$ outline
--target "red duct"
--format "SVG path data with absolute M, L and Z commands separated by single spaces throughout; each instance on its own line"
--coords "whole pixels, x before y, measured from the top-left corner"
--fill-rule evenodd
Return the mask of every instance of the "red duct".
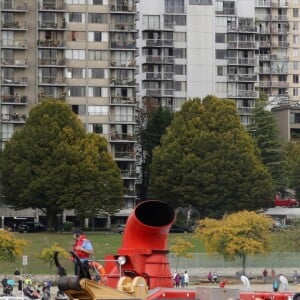
M 124 275 L 132 277 L 143 276 L 146 280 L 150 289 L 157 287 L 173 287 L 173 281 L 167 256 L 168 252 L 167 247 L 167 239 L 169 232 L 171 226 L 175 220 L 175 212 L 171 207 L 161 201 L 153 200 L 149 200 L 138 204 L 133 212 L 129 217 L 126 224 L 121 247 L 118 251 L 118 255 L 106 257 L 106 262 L 105 267 L 107 275 L 107 279 L 106 284 L 112 287 L 116 287 L 120 275 Z M 120 268 L 114 261 L 120 256 L 126 256 L 126 263 Z

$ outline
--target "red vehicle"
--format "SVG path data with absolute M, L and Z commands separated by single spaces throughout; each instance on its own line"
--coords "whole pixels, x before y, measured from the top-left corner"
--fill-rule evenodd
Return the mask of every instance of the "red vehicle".
M 299 205 L 299 201 L 293 198 L 282 198 L 278 195 L 275 195 L 274 204 L 275 206 L 286 207 L 298 207 Z

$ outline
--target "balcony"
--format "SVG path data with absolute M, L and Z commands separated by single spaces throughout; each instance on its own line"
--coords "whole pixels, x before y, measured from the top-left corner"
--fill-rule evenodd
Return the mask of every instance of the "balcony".
M 111 41 L 110 44 L 110 48 L 113 49 L 136 49 L 136 42 L 134 41 L 131 42 L 127 41 Z
M 4 39 L 3 39 L 1 41 L 1 48 L 21 49 L 25 49 L 24 50 L 28 48 L 28 42 L 23 40 Z
M 136 142 L 137 140 L 137 139 L 135 135 L 124 134 L 118 133 L 112 133 L 114 134 L 110 134 L 110 142 Z
M 12 1 L 9 2 L 1 3 L 1 10 L 4 12 L 26 12 L 28 11 L 27 4 L 25 3 L 15 3 Z
M 216 10 L 216 15 L 235 15 L 235 9 L 233 8 L 223 8 L 223 10 Z
M 6 30 L 25 30 L 29 29 L 27 27 L 27 23 L 23 22 L 15 21 L 8 21 L 6 22 L 1 22 L 1 26 L 3 31 Z
M 135 153 L 130 151 L 116 151 L 115 154 L 115 158 L 120 159 L 130 160 L 134 160 L 135 158 Z
M 285 41 L 279 41 L 277 42 L 273 42 L 271 43 L 271 47 L 276 48 L 287 48 L 289 47 L 289 43 Z
M 142 41 L 142 47 L 173 47 L 174 45 L 174 41 L 169 39 L 147 39 Z
M 28 67 L 28 63 L 27 59 L 2 59 L 1 64 L 2 67 L 9 67 L 24 68 Z
M 258 41 L 259 47 L 260 48 L 270 48 L 271 46 L 271 42 L 269 41 Z
M 258 91 L 248 90 L 239 90 L 235 92 L 228 92 L 228 97 L 231 98 L 258 98 Z
M 241 26 L 231 25 L 227 27 L 227 31 L 230 33 L 240 33 L 238 32 L 245 33 L 255 33 L 257 32 L 257 28 L 254 26 Z
M 55 77 L 40 77 L 39 80 L 39 85 L 48 85 L 61 86 L 65 86 L 66 84 L 66 83 L 64 78 L 59 80 Z
M 271 7 L 274 8 L 287 8 L 289 6 L 287 1 L 282 3 L 281 1 L 272 1 L 271 3 Z
M 27 86 L 28 84 L 28 78 L 26 77 L 4 77 L 3 79 L 2 77 L 1 83 L 2 85 L 13 86 Z
M 56 59 L 44 58 L 40 58 L 38 62 L 39 64 L 39 66 L 43 66 L 47 67 L 51 66 L 51 67 L 55 66 L 56 67 L 65 67 L 65 59 Z
M 48 39 L 44 40 L 38 40 L 37 43 L 38 47 L 43 48 L 65 48 L 65 46 L 66 42 L 63 40 L 53 40 Z
M 135 116 L 131 115 L 111 115 L 110 118 L 110 122 L 117 123 L 135 123 Z
M 113 31 L 136 31 L 136 27 L 135 23 L 120 23 L 118 24 L 110 24 L 110 30 Z
M 271 5 L 271 0 L 256 0 L 256 7 L 270 7 Z
M 59 22 L 45 21 L 40 21 L 39 24 L 39 29 L 42 30 L 48 29 L 50 30 L 54 30 L 65 29 L 66 27 L 66 22 L 64 21 Z
M 61 0 L 59 1 L 49 2 L 47 3 L 42 1 L 40 1 L 44 3 L 39 3 L 39 10 L 42 11 L 64 11 L 66 10 L 66 6 L 63 2 L 65 1 Z M 56 2 L 58 3 L 53 3 Z
M 113 13 L 135 13 L 135 6 L 124 4 L 123 5 L 119 3 L 115 3 L 110 5 L 110 12 Z
M 121 176 L 123 179 L 130 178 L 128 179 L 133 178 L 131 179 L 135 178 L 136 178 L 137 174 L 136 176 L 136 172 L 133 171 L 129 169 L 130 170 L 123 170 L 119 171 L 121 172 Z
M 131 78 L 111 78 L 111 85 L 116 86 L 136 86 L 136 82 L 135 79 Z
M 9 113 L 5 114 L 1 114 L 1 122 L 8 123 L 25 123 L 26 121 L 26 115 L 24 114 L 19 115 L 18 113 Z
M 229 41 L 227 44 L 228 48 L 231 49 L 258 49 L 258 43 L 253 41 L 254 42 L 248 41 Z
M 126 68 L 126 67 L 131 68 L 133 68 L 131 67 L 136 68 L 136 63 L 135 59 L 131 59 L 127 60 L 126 59 L 114 60 L 114 58 L 111 62 L 111 67 L 116 68 Z
M 257 66 L 258 63 L 257 58 L 241 58 L 233 57 L 229 57 L 228 60 L 228 64 L 231 65 L 236 65 L 253 66 Z
M 111 96 L 110 100 L 110 104 L 119 105 L 131 105 L 131 106 L 136 104 L 136 98 L 132 97 L 127 97 L 115 96 Z
M 288 19 L 287 15 L 272 15 L 271 17 L 271 21 L 278 22 L 286 21 L 287 23 Z
M 2 103 L 13 104 L 27 104 L 27 96 L 24 96 L 16 94 L 14 95 L 2 95 L 1 97 L 1 101 Z
M 258 76 L 255 74 L 234 74 L 230 75 L 229 73 L 228 77 L 228 81 L 233 82 L 257 82 L 258 80 Z
M 248 115 L 253 113 L 254 107 L 239 107 L 237 108 L 238 110 L 238 114 L 241 115 Z
M 255 20 L 260 21 L 270 21 L 271 19 L 271 15 L 269 14 L 256 14 L 255 16 Z

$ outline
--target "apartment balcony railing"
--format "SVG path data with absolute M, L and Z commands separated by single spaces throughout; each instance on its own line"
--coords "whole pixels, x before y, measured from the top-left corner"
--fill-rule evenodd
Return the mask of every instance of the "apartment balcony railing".
M 119 123 L 127 122 L 131 122 L 129 123 L 135 122 L 135 116 L 129 115 L 111 115 L 110 117 L 110 121 L 113 122 L 121 122 Z
M 279 41 L 277 42 L 273 42 L 271 43 L 271 47 L 278 48 L 287 48 L 289 47 L 289 43 L 284 41 Z
M 28 78 L 26 77 L 4 77 L 1 79 L 1 83 L 4 85 L 8 85 L 27 86 L 28 84 Z
M 170 72 L 147 72 L 143 74 L 143 80 L 173 80 L 174 78 L 174 73 Z
M 170 39 L 147 39 L 142 41 L 142 47 L 173 47 L 174 45 L 174 41 Z
M 66 42 L 65 40 L 54 40 L 46 39 L 44 40 L 38 40 L 37 42 L 37 46 L 43 48 L 65 48 Z
M 271 74 L 271 68 L 263 67 L 261 68 L 259 68 L 259 74 Z
M 271 17 L 271 21 L 277 22 L 280 21 L 280 22 L 284 21 L 288 21 L 288 19 L 287 15 L 272 15 Z
M 135 105 L 136 103 L 136 98 L 132 97 L 127 97 L 115 96 L 111 96 L 110 100 L 110 104 L 121 105 Z
M 1 120 L 2 122 L 19 123 L 25 123 L 26 121 L 26 114 L 22 114 L 20 115 L 17 113 L 10 113 L 8 114 L 1 114 Z
M 223 8 L 223 10 L 216 10 L 216 15 L 234 15 L 235 13 L 235 9 L 233 8 Z
M 238 108 L 238 113 L 239 115 L 252 114 L 254 109 L 254 107 L 238 107 L 237 110 Z
M 269 35 L 271 32 L 272 31 L 268 28 L 261 28 L 258 30 L 258 34 L 262 35 L 265 34 Z
M 271 55 L 270 57 L 271 61 L 287 61 L 290 59 L 286 56 L 278 55 Z
M 48 11 L 50 10 L 59 11 L 63 10 L 62 11 L 66 10 L 66 3 L 65 5 L 64 0 L 60 0 L 58 1 L 54 1 L 51 3 L 39 3 L 39 10 L 44 10 Z M 43 2 L 42 0 L 41 2 Z
M 135 190 L 129 189 L 123 189 L 123 196 L 125 197 L 128 196 L 126 197 L 131 197 L 136 195 Z
M 172 89 L 147 89 L 143 92 L 143 96 L 161 97 L 167 96 L 165 97 L 170 97 L 174 96 L 174 90 Z
M 111 78 L 111 85 L 118 85 L 135 86 L 136 84 L 136 83 L 135 79 L 131 78 Z
M 47 21 L 40 21 L 39 24 L 39 28 L 42 29 L 65 29 L 66 27 L 66 22 L 64 21 L 59 22 Z
M 259 21 L 270 21 L 271 19 L 271 15 L 269 14 L 256 14 L 255 17 L 256 20 Z
M 258 43 L 253 41 L 229 41 L 227 44 L 228 48 L 235 49 L 258 49 Z
M 135 23 L 120 23 L 116 24 L 112 23 L 111 25 L 110 23 L 110 30 L 121 31 L 136 31 L 136 27 Z
M 117 13 L 121 12 L 124 13 L 131 13 L 135 11 L 135 6 L 129 5 L 122 5 L 118 3 L 114 3 L 116 4 L 111 4 L 110 7 L 110 12 L 112 13 L 116 12 Z
M 66 83 L 65 79 L 63 77 L 62 79 L 58 79 L 55 77 L 39 77 L 39 84 L 52 85 L 65 85 Z
M 1 63 L 2 67 L 16 67 L 20 68 L 21 66 L 21 68 L 28 67 L 28 63 L 27 59 L 2 59 Z
M 135 159 L 135 154 L 134 152 L 124 151 L 116 151 L 115 154 L 115 158 L 124 159 L 131 159 L 129 160 Z
M 110 44 L 110 48 L 113 49 L 136 49 L 136 42 L 134 41 L 111 41 Z
M 269 54 L 262 54 L 260 55 L 259 56 L 259 61 L 270 61 L 271 59 L 271 55 Z
M 57 93 L 47 94 L 43 93 L 39 93 L 38 98 L 39 102 L 40 101 L 46 100 L 50 98 L 58 99 L 64 101 L 65 101 L 66 97 L 65 93 L 61 93 L 58 95 Z
M 232 92 L 228 92 L 228 97 L 233 98 L 258 98 L 258 91 L 248 90 L 237 90 L 239 91 Z
M 254 74 L 250 75 L 242 74 L 229 74 L 228 77 L 228 81 L 235 82 L 257 82 L 258 80 L 258 75 Z
M 138 175 L 135 174 L 137 173 L 131 170 L 121 170 L 120 173 L 121 173 L 121 177 L 124 178 L 134 178 Z
M 27 24 L 26 22 L 14 21 L 4 21 L 6 22 L 1 22 L 2 31 L 3 30 L 8 30 L 6 29 L 15 30 L 27 30 L 28 28 Z
M 290 31 L 286 28 L 280 28 L 282 29 L 276 28 L 271 28 L 271 32 L 272 34 L 287 35 L 289 32 Z
M 262 48 L 270 48 L 271 46 L 271 42 L 269 41 L 258 41 L 259 47 Z
M 227 27 L 227 31 L 230 32 L 238 33 L 240 32 L 244 33 L 246 32 L 253 33 L 257 32 L 257 28 L 254 26 L 241 26 L 231 25 Z
M 16 103 L 27 104 L 28 101 L 27 96 L 24 96 L 16 94 L 17 95 L 2 95 L 1 98 L 1 102 L 4 103 L 14 103 L 12 104 Z
M 137 140 L 137 139 L 136 135 L 123 134 L 119 133 L 113 133 L 111 134 L 110 135 L 110 141 L 113 142 L 120 142 L 118 141 L 127 142 L 136 142 Z
M 146 58 L 146 63 L 151 63 L 158 64 L 156 63 L 163 64 L 174 64 L 175 60 L 176 59 L 172 56 L 159 56 L 151 55 L 147 55 Z
M 45 58 L 40 58 L 38 61 L 39 65 L 45 66 L 49 66 L 64 67 L 65 65 L 65 59 L 57 59 L 53 58 L 55 59 Z
M 259 73 L 262 74 L 276 74 L 274 75 L 280 74 L 278 75 L 283 74 L 288 74 L 289 71 L 288 70 L 287 66 L 282 66 L 284 67 L 280 67 L 274 68 L 276 67 L 268 68 L 259 68 Z
M 281 88 L 287 88 L 289 87 L 289 83 L 285 81 L 271 81 L 271 85 L 272 87 Z
M 271 82 L 269 81 L 260 81 L 259 83 L 259 87 L 264 88 L 272 87 L 271 86 Z
M 233 57 L 229 57 L 228 60 L 228 64 L 231 65 L 242 65 L 251 66 L 255 66 L 259 63 L 258 62 L 257 58 L 241 58 Z
M 285 7 L 287 8 L 289 6 L 287 1 L 283 2 L 279 1 L 272 1 L 271 3 L 271 7 L 278 8 L 285 8 Z
M 121 68 L 128 67 L 134 67 L 135 69 L 136 65 L 136 60 L 134 59 L 124 60 L 126 59 L 121 59 L 119 60 L 112 60 L 111 63 L 111 67 Z
M 24 40 L 20 40 L 6 39 L 2 39 L 1 42 L 1 48 L 6 48 L 23 49 L 27 49 L 28 47 L 28 42 Z
M 26 3 L 16 3 L 12 1 L 3 3 L 1 3 L 1 10 L 4 11 L 8 11 L 15 12 L 13 11 L 20 12 L 26 12 L 28 10 L 27 5 Z
M 256 7 L 270 7 L 271 5 L 271 0 L 256 0 L 256 4 L 255 2 Z

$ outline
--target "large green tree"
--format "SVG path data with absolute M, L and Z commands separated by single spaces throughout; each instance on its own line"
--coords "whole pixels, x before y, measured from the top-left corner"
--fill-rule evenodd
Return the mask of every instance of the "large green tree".
M 267 100 L 264 94 L 260 94 L 260 98 L 257 102 L 256 108 L 253 111 L 252 123 L 248 128 L 249 132 L 256 142 L 257 145 L 260 150 L 263 162 L 268 169 L 273 179 L 275 187 L 277 192 L 283 192 L 288 186 L 288 180 L 287 163 L 284 148 L 279 138 L 278 125 L 276 120 L 272 112 L 266 109 Z
M 184 104 L 181 111 L 176 114 L 166 133 L 161 140 L 161 145 L 154 150 L 151 168 L 151 188 L 154 196 L 168 203 L 174 207 L 191 205 L 199 209 L 202 216 L 220 217 L 224 214 L 246 209 L 251 210 L 270 206 L 274 193 L 271 177 L 267 169 L 263 164 L 258 150 L 253 140 L 241 123 L 236 111 L 235 103 L 229 100 L 221 100 L 209 95 L 202 101 L 198 99 L 191 100 Z
M 108 152 L 106 140 L 102 137 L 94 134 L 86 134 L 81 122 L 64 102 L 50 100 L 40 103 L 31 110 L 25 126 L 21 129 L 15 132 L 11 139 L 6 145 L 1 157 L 1 170 L 4 198 L 6 203 L 18 209 L 29 208 L 38 208 L 45 212 L 48 218 L 48 225 L 51 226 L 55 216 L 64 209 L 74 209 L 81 218 L 95 215 L 101 209 L 110 210 L 122 206 L 122 182 L 119 170 Z

